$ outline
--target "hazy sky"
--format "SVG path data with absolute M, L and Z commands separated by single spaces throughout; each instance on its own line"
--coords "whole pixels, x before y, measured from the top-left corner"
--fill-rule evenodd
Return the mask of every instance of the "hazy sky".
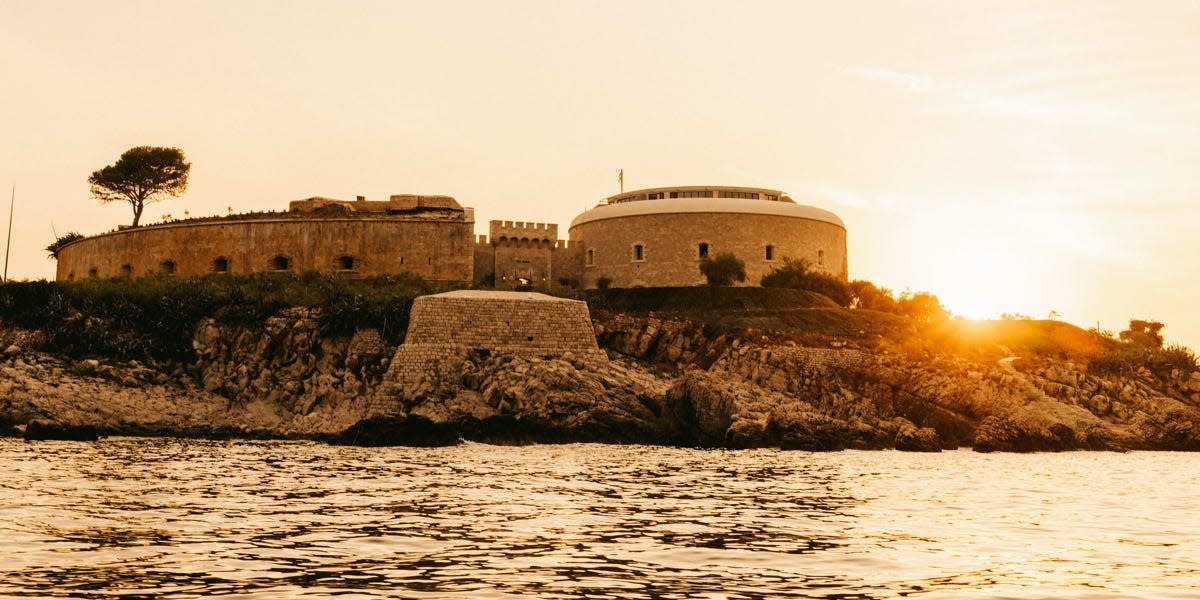
M 18 186 L 10 277 L 53 277 L 53 265 L 42 250 L 59 232 L 99 233 L 131 220 L 129 205 L 100 205 L 90 198 L 85 178 L 135 144 L 179 146 L 194 165 L 187 195 L 149 207 L 143 220 L 284 208 L 289 200 L 313 196 L 384 198 L 391 193 L 449 194 L 475 209 L 480 234 L 492 218 L 566 224 L 577 214 L 617 190 L 616 172 L 624 168 L 627 188 L 720 183 L 775 188 L 841 215 L 848 227 L 850 275 L 896 289 L 931 290 L 958 315 L 981 316 L 1007 311 L 1043 317 L 1053 309 L 1075 324 L 1118 330 L 1132 317 L 1162 319 L 1168 340 L 1200 346 L 1200 0 L 1168 2 L 575 2 L 221 2 L 64 2 L 0 0 L 0 175 L 5 221 L 10 185 Z

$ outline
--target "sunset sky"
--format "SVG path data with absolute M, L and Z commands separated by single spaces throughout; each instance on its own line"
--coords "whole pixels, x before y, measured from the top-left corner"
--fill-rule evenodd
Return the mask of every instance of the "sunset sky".
M 563 236 L 572 217 L 617 190 L 616 172 L 624 168 L 626 188 L 707 184 L 766 186 L 841 215 L 848 227 L 850 276 L 896 289 L 930 290 L 954 313 L 977 318 L 1010 311 L 1043 319 L 1051 310 L 1079 326 L 1120 330 L 1131 317 L 1163 320 L 1168 341 L 1200 346 L 1200 0 L 1168 2 L 569 2 L 221 2 L 69 2 L 0 0 L 0 222 L 6 223 L 10 186 L 16 185 L 16 212 L 9 275 L 14 278 L 53 277 L 54 265 L 43 249 L 58 232 L 100 233 L 132 220 L 128 205 L 101 205 L 90 198 L 85 178 L 135 145 L 179 146 L 194 165 L 187 195 L 148 207 L 144 220 L 284 208 L 289 200 L 313 196 L 385 198 L 392 193 L 448 194 L 475 208 L 479 234 L 492 218 L 559 223 Z

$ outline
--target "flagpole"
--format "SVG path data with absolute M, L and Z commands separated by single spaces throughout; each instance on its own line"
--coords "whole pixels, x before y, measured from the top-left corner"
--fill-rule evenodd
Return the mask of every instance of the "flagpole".
M 11 246 L 11 237 L 13 214 L 15 203 L 15 182 L 12 187 L 12 192 L 10 200 L 10 211 L 7 236 L 4 271 L 2 281 L 7 282 L 8 280 L 7 275 L 9 259 L 9 253 Z

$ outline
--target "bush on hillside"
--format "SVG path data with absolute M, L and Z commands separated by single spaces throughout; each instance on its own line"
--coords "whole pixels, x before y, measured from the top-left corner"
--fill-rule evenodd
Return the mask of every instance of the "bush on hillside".
M 785 257 L 781 266 L 777 267 L 761 278 L 760 285 L 764 287 L 778 287 L 809 291 L 819 293 L 831 299 L 839 305 L 845 307 L 851 307 L 854 297 L 851 289 L 848 284 L 837 278 L 820 271 L 812 270 L 808 261 L 803 259 L 797 260 Z
M 930 323 L 948 320 L 950 312 L 942 306 L 939 299 L 934 295 L 928 292 L 915 292 L 906 291 L 897 299 L 895 312 L 924 323 Z
M 361 328 L 376 328 L 388 341 L 397 342 L 404 336 L 413 297 L 448 289 L 432 286 L 415 275 L 355 279 L 309 272 L 299 275 L 265 274 L 241 276 L 217 275 L 194 278 L 147 277 L 131 280 L 87 280 L 75 282 L 11 282 L 0 285 L 0 320 L 19 327 L 46 332 L 46 350 L 73 356 L 99 356 L 121 359 L 188 361 L 194 357 L 191 342 L 195 327 L 201 320 L 210 317 L 227 324 L 256 324 L 288 307 L 319 308 L 318 321 L 323 332 L 330 335 L 348 335 Z
M 744 282 L 746 278 L 744 262 L 731 253 L 723 253 L 711 258 L 706 257 L 700 261 L 699 268 L 701 272 L 705 277 L 709 286 L 729 286 L 736 282 Z
M 1132 375 L 1143 367 L 1160 379 L 1169 379 L 1176 372 L 1186 375 L 1200 370 L 1200 363 L 1192 350 L 1180 345 L 1173 345 L 1164 348 L 1161 332 L 1165 324 L 1155 321 L 1131 320 L 1129 329 L 1121 331 L 1118 336 L 1119 342 L 1108 352 L 1089 363 L 1088 370 L 1094 373 L 1108 375 Z
M 857 280 L 847 283 L 852 298 L 851 307 L 890 313 L 896 313 L 896 300 L 891 290 L 875 286 L 872 282 L 863 280 Z
M 1118 337 L 1122 341 L 1127 342 L 1138 346 L 1150 348 L 1162 348 L 1164 340 L 1160 332 L 1164 326 L 1162 322 L 1141 320 L 1131 320 L 1129 328 L 1120 332 Z

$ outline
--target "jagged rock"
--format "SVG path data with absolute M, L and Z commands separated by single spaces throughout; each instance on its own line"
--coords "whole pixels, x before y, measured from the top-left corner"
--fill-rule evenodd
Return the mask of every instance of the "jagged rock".
M 1102 394 L 1096 394 L 1090 398 L 1087 404 L 1088 408 L 1097 415 L 1102 416 L 1110 414 L 1113 409 L 1112 401 L 1106 396 Z
M 1187 389 L 1192 392 L 1196 393 L 1200 393 L 1200 372 L 1192 372 L 1187 381 Z
M 669 421 L 669 427 L 675 431 L 678 438 L 682 443 L 711 447 L 725 445 L 733 419 L 733 414 L 738 401 L 736 387 L 710 374 L 690 371 L 678 380 L 666 393 L 666 411 Z M 765 439 L 748 439 L 755 429 L 739 426 L 738 447 L 749 447 L 765 445 Z
M 459 438 L 509 443 L 561 441 L 647 442 L 738 448 L 769 446 L 810 450 L 892 447 L 927 451 L 970 444 L 980 451 L 1024 451 L 1086 449 L 1200 449 L 1200 373 L 1179 373 L 1162 382 L 1145 372 L 1129 377 L 1101 377 L 1060 359 L 1027 357 L 1004 365 L 930 353 L 906 354 L 834 344 L 823 348 L 769 341 L 757 332 L 715 333 L 683 320 L 609 313 L 596 318 L 595 330 L 615 361 L 593 356 L 490 356 L 464 349 L 447 357 L 418 378 L 390 378 L 400 368 L 397 351 L 371 329 L 340 337 L 321 335 L 312 309 L 290 309 L 256 327 L 200 322 L 194 334 L 195 364 L 113 364 L 93 359 L 65 361 L 29 349 L 6 353 L 0 364 L 0 434 L 79 423 L 105 433 L 172 435 L 308 437 L 335 436 L 371 416 L 389 416 L 393 421 L 370 421 L 386 443 L 451 443 Z M 0 325 L 0 339 L 36 349 L 37 332 L 15 334 Z M 389 422 L 401 432 L 389 437 L 380 432 Z
M 832 451 L 850 448 L 861 448 L 882 447 L 868 438 L 864 439 L 863 432 L 852 423 L 834 419 L 819 413 L 790 410 L 779 410 L 772 413 L 768 427 L 778 439 L 780 448 L 786 450 L 823 451 Z
M 936 430 L 928 427 L 918 428 L 908 420 L 900 418 L 900 426 L 895 435 L 894 446 L 897 450 L 917 452 L 938 452 L 942 450 L 941 443 Z

